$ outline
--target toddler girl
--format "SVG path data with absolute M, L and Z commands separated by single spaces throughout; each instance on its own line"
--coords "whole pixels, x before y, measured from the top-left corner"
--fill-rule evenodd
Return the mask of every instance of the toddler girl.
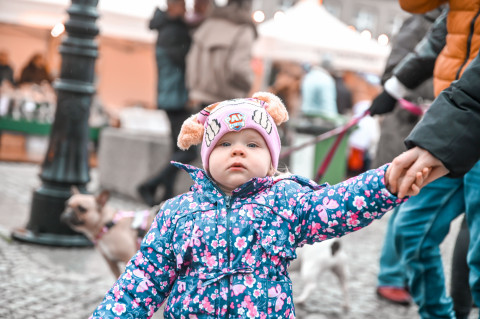
M 166 201 L 160 210 L 140 249 L 90 318 L 150 318 L 166 299 L 164 318 L 295 318 L 292 296 L 292 284 L 287 269 L 291 261 L 296 258 L 295 249 L 303 245 L 342 236 L 362 228 L 404 201 L 389 192 L 384 183 L 385 166 L 365 173 L 333 186 L 327 184 L 319 185 L 303 177 L 286 174 L 275 176 L 281 147 L 277 126 L 288 119 L 287 111 L 279 98 L 269 93 L 256 93 L 253 98 L 229 100 L 212 105 L 185 121 L 178 139 L 178 146 L 184 149 L 202 142 L 201 154 L 204 170 L 179 163 L 174 164 L 189 173 L 195 182 L 190 191 Z M 410 195 L 418 193 L 418 186 L 412 185 Z M 420 186 L 424 176 L 420 173 L 416 183 Z

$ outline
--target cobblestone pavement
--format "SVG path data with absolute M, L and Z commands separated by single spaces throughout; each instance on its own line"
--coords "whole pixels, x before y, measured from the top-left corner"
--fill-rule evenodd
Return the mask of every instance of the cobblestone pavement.
M 61 248 L 21 243 L 10 239 L 10 232 L 15 228 L 25 226 L 29 218 L 30 203 L 34 188 L 40 185 L 38 165 L 30 164 L 0 162 L 0 299 L 2 303 L 0 310 L 0 318 L 17 319 L 38 319 L 55 318 L 82 319 L 87 318 L 102 299 L 105 292 L 114 282 L 114 278 L 100 255 L 92 248 Z M 336 278 L 327 273 L 321 279 L 321 287 L 310 296 L 305 305 L 296 307 L 297 319 L 365 319 L 370 318 L 407 319 L 418 318 L 416 305 L 406 307 L 393 305 L 378 299 L 375 294 L 376 276 L 378 269 L 378 259 L 388 218 L 387 217 L 362 230 L 344 237 L 342 241 L 349 258 L 348 285 L 351 302 L 350 312 L 342 312 L 341 307 L 342 298 Z M 458 219 L 453 225 L 451 233 L 442 246 L 446 271 L 448 275 L 453 242 L 459 226 Z M 140 203 L 114 194 L 109 202 L 114 207 L 126 209 L 142 209 L 146 207 Z M 92 193 L 98 190 L 97 172 L 93 168 L 91 172 L 92 180 L 87 187 Z M 294 270 L 291 274 L 294 285 L 294 296 L 298 296 L 301 289 L 301 283 L 297 274 Z M 469 318 L 477 318 L 479 311 L 475 310 Z M 155 314 L 154 319 L 162 318 L 161 310 Z

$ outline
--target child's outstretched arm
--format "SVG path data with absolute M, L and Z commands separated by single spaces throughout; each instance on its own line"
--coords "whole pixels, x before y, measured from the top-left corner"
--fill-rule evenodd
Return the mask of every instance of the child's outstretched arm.
M 296 215 L 298 216 L 301 229 L 297 230 L 298 237 L 297 243 L 311 243 L 335 237 L 339 237 L 367 226 L 375 219 L 381 218 L 384 214 L 407 200 L 398 197 L 390 192 L 386 186 L 384 177 L 388 164 L 379 168 L 371 170 L 333 186 L 328 185 L 320 189 L 304 194 L 300 202 L 301 205 L 296 206 Z
M 113 286 L 107 293 L 103 301 L 96 309 L 93 314 L 89 319 L 104 318 L 128 318 L 150 318 L 166 299 L 170 292 L 177 275 L 175 270 L 176 262 L 173 256 L 173 248 L 170 239 L 174 227 L 168 227 L 172 220 L 166 216 L 164 211 L 160 210 L 155 219 L 149 231 L 144 238 L 140 250 L 135 254 L 127 265 L 125 272 L 121 275 Z

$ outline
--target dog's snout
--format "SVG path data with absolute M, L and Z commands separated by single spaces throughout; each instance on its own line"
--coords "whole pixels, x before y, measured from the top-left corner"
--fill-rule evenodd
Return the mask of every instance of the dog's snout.
M 76 226 L 82 225 L 83 223 L 84 222 L 80 220 L 75 213 L 73 209 L 67 209 L 61 214 L 60 219 L 60 221 L 69 225 Z

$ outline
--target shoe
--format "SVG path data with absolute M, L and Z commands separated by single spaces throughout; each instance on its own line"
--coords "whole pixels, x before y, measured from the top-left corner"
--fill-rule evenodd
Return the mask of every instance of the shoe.
M 406 306 L 409 306 L 411 302 L 411 297 L 407 290 L 405 288 L 399 287 L 383 286 L 379 286 L 381 287 L 377 287 L 376 293 L 380 298 L 393 303 Z
M 139 185 L 141 186 L 137 187 L 137 191 L 144 202 L 146 204 L 151 207 L 155 205 L 154 197 L 155 191 L 155 189 L 153 189 L 145 185 Z

